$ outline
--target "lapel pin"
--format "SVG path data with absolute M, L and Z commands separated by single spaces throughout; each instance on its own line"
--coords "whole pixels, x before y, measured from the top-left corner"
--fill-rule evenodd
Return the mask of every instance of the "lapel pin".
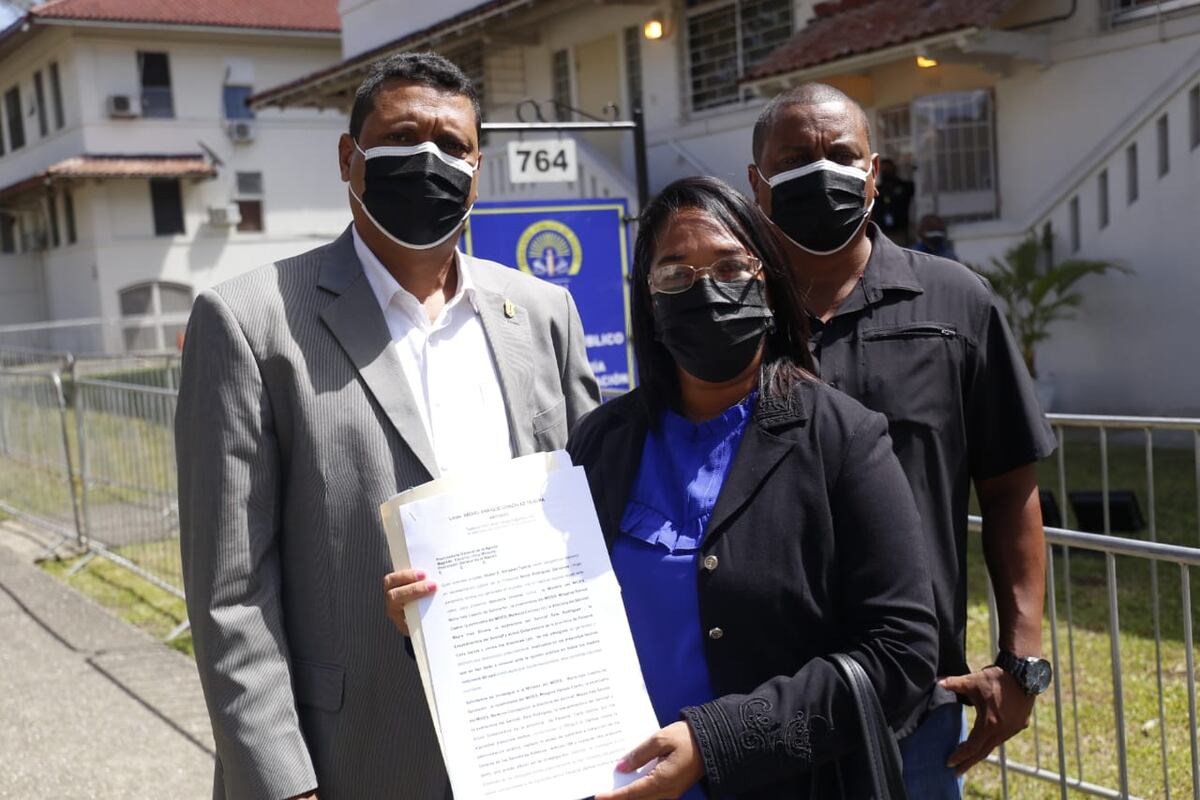
M 503 312 L 506 318 L 513 319 L 516 315 L 516 307 L 512 301 L 507 299 L 504 301 Z

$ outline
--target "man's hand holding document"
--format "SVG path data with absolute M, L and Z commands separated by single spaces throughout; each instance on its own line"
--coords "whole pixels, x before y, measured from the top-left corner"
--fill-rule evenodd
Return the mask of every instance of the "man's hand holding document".
M 438 591 L 406 607 L 405 614 L 426 695 L 454 792 L 458 800 L 577 800 L 630 783 L 644 773 L 620 774 L 615 769 L 620 758 L 659 729 L 646 691 L 621 598 L 584 473 L 563 451 L 523 457 L 483 472 L 452 475 L 399 494 L 380 507 L 395 569 L 420 569 Z

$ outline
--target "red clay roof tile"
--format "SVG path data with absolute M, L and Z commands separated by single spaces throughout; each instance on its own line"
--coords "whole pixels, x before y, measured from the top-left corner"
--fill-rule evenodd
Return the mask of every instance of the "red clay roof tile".
M 337 0 L 51 0 L 33 8 L 29 13 L 32 18 L 184 25 L 249 28 L 322 32 L 338 32 L 342 28 L 337 10 Z
M 752 80 L 792 72 L 849 57 L 916 41 L 935 35 L 973 27 L 986 27 L 1015 4 L 1015 0 L 839 0 L 819 3 L 814 8 L 815 18 L 748 73 L 745 78 Z

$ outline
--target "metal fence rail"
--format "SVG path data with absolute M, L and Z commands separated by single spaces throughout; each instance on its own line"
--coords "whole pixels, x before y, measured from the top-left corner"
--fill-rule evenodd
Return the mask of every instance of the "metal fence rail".
M 80 378 L 74 381 L 74 404 L 78 432 L 82 514 L 85 533 L 83 544 L 89 551 L 109 558 L 177 596 L 184 596 L 180 560 L 175 457 L 173 427 L 177 396 L 173 389 Z
M 181 359 L 177 352 L 163 354 L 132 354 L 120 356 L 82 356 L 72 361 L 72 377 L 83 378 L 175 390 L 179 386 Z
M 1196 687 L 1191 571 L 1200 560 L 1200 419 L 1133 417 L 1049 414 L 1059 445 L 1055 461 L 1057 485 L 1051 490 L 1062 513 L 1063 527 L 1047 527 L 1047 651 L 1056 673 L 1053 708 L 1036 709 L 1030 728 L 989 759 L 1000 768 L 1001 795 L 1007 798 L 1015 778 L 1024 776 L 1057 785 L 1056 796 L 1200 798 L 1200 763 L 1197 751 Z M 1103 645 L 1108 676 L 1087 673 L 1084 663 L 1097 664 L 1095 648 Z M 1073 500 L 1090 501 L 1092 519 L 1081 520 Z M 995 647 L 995 602 L 988 604 L 992 653 Z M 1127 647 L 1135 650 L 1135 681 L 1130 685 Z M 1053 742 L 1043 743 L 1043 722 L 1049 717 L 1053 726 Z M 1167 709 L 1181 706 L 1186 696 L 1187 724 Z M 1159 571 L 1165 567 L 1178 575 L 1163 583 Z M 1094 713 L 1101 698 L 1112 711 L 1101 715 Z M 1114 524 L 1119 502 L 1124 505 L 1122 526 Z M 1092 754 L 1111 749 L 1111 764 Z M 1067 528 L 1073 515 L 1075 528 L 1092 526 L 1091 533 Z M 1165 475 L 1155 467 L 1166 460 L 1171 468 Z M 1149 779 L 1144 768 L 1152 763 L 1157 779 Z M 1139 780 L 1132 776 L 1130 766 L 1143 767 Z M 1130 720 L 1131 701 L 1141 716 Z M 972 517 L 973 530 L 979 531 L 980 518 Z M 1122 608 L 1130 612 L 1122 628 Z M 1014 751 L 1033 760 L 1011 758 Z
M 0 510 L 31 523 L 54 537 L 51 548 L 70 540 L 76 540 L 82 528 L 71 446 L 69 414 L 60 373 L 56 370 L 39 372 L 28 369 L 0 370 Z
M 70 353 L 11 347 L 0 347 L 0 369 L 11 370 L 44 372 L 57 370 L 61 372 L 69 369 L 73 358 Z
M 158 314 L 142 314 L 112 318 L 94 317 L 44 322 L 0 325 L 0 348 L 65 352 L 81 355 L 106 355 L 116 353 L 145 352 L 162 352 L 176 348 L 185 329 L 189 312 L 183 311 Z

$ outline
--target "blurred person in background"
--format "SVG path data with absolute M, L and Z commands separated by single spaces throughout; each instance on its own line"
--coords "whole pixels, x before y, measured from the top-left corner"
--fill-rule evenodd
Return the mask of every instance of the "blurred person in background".
M 883 232 L 895 242 L 906 247 L 910 241 L 910 221 L 911 205 L 914 194 L 914 182 L 900 178 L 894 159 L 882 158 L 879 163 L 879 169 L 877 185 L 878 194 L 873 218 Z
M 911 248 L 916 251 L 956 261 L 957 257 L 953 243 L 948 237 L 946 224 L 942 218 L 935 214 L 927 214 L 922 217 L 918 226 L 917 241 Z

